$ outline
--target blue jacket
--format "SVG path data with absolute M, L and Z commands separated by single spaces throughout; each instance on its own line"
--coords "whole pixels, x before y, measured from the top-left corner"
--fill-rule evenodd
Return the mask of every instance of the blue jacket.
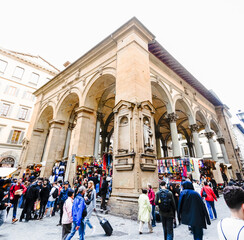
M 206 223 L 209 225 L 211 224 L 207 210 L 203 201 L 199 194 L 195 191 L 194 190 L 192 183 L 188 181 L 185 181 L 182 185 L 184 190 L 181 192 L 178 205 L 178 211 L 179 221 L 182 221 L 182 224 L 185 224 L 191 226 L 197 226 L 203 228 L 207 228 Z
M 71 189 L 69 188 L 68 187 L 66 191 L 64 188 L 60 191 L 60 194 L 58 199 L 58 203 L 60 203 L 64 204 L 64 203 L 68 198 L 68 191 Z
M 86 207 L 85 202 L 81 194 L 79 193 L 75 198 L 73 203 L 72 212 L 73 222 L 75 222 L 77 226 L 80 226 L 81 222 L 83 219 L 82 215 L 84 210 L 86 210 Z

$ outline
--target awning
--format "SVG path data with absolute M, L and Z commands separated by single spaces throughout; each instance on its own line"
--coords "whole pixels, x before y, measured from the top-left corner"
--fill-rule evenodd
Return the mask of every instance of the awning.
M 6 177 L 12 174 L 16 171 L 17 171 L 17 168 L 10 168 L 0 167 L 0 177 Z

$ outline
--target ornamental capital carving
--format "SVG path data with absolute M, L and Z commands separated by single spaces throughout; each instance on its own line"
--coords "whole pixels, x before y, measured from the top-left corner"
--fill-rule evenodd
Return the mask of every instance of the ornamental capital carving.
M 214 132 L 206 132 L 205 135 L 207 138 L 207 139 L 211 139 L 214 135 Z
M 193 124 L 189 126 L 189 128 L 191 131 L 192 132 L 198 132 L 196 131 L 200 128 L 199 127 L 197 124 Z
M 102 120 L 104 116 L 104 114 L 100 112 L 97 111 L 97 118 L 99 121 L 103 121 Z
M 173 113 L 168 114 L 167 117 L 170 123 L 175 122 L 176 122 L 179 117 L 176 113 L 173 112 Z
M 225 139 L 222 137 L 221 137 L 216 140 L 220 143 L 218 144 L 225 144 Z

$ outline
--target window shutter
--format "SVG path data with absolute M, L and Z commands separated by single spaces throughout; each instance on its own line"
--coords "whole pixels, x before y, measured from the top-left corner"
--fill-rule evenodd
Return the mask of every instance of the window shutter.
M 13 105 L 11 103 L 9 109 L 7 116 L 8 117 L 12 116 L 11 115 L 12 109 L 13 109 Z
M 25 91 L 24 90 L 22 98 L 25 99 L 26 95 L 27 92 Z
M 17 97 L 19 93 L 19 88 L 17 88 L 16 91 L 15 96 Z
M 24 120 L 28 121 L 30 117 L 31 111 L 33 109 L 28 109 L 27 116 L 26 114 L 26 119 Z
M 11 140 L 14 130 L 11 130 L 8 138 L 7 143 L 11 143 Z
M 10 86 L 8 84 L 7 87 L 5 89 L 4 93 L 6 94 L 8 91 Z
M 24 136 L 25 132 L 21 132 L 18 144 L 22 144 L 22 143 Z

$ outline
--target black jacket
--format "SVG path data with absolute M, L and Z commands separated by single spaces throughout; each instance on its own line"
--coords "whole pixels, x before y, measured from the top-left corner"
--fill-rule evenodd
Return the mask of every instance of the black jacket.
M 48 185 L 47 187 L 43 187 L 40 192 L 40 200 L 43 201 L 48 201 L 50 191 Z
M 8 201 L 8 196 L 7 198 L 8 192 L 8 191 L 2 187 L 0 187 L 0 210 L 4 210 L 6 208 L 5 203 L 9 202 Z
M 105 180 L 104 179 L 100 190 L 100 194 L 102 195 L 106 195 L 108 187 L 108 182 Z
M 180 194 L 178 210 L 179 221 L 182 221 L 182 224 L 185 224 L 191 226 L 197 226 L 203 228 L 207 228 L 206 221 L 209 226 L 211 224 L 207 210 L 203 201 L 199 194 L 195 191 L 194 190 L 192 183 L 188 181 L 185 181 L 182 185 L 184 190 Z
M 33 184 L 29 186 L 26 192 L 26 200 L 29 201 L 36 201 L 39 196 L 39 190 L 35 184 Z

